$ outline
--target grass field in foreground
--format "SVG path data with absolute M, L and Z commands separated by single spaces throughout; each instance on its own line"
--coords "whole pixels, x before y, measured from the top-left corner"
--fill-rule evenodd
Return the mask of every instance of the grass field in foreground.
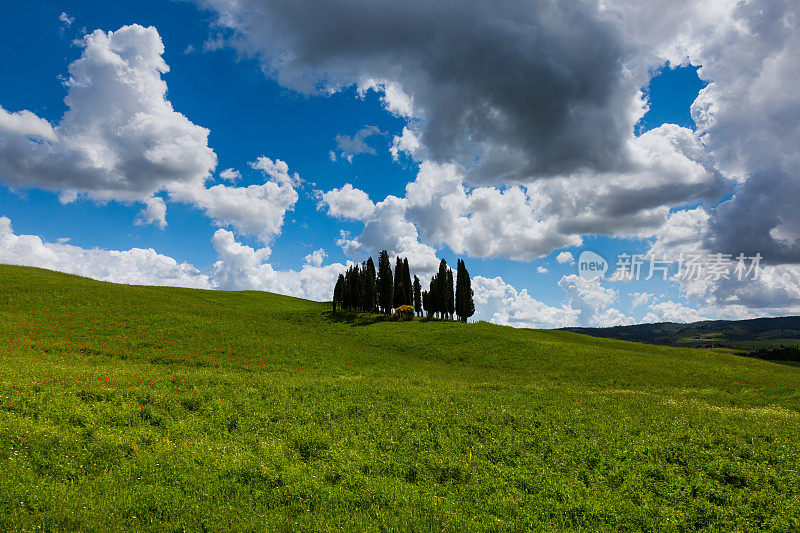
M 0 530 L 273 530 L 277 529 L 470 531 L 487 530 L 800 530 L 800 368 L 705 351 L 652 346 L 594 338 L 566 332 L 523 330 L 478 323 L 351 321 L 329 316 L 327 305 L 266 293 L 209 291 L 114 285 L 32 268 L 0 266 Z

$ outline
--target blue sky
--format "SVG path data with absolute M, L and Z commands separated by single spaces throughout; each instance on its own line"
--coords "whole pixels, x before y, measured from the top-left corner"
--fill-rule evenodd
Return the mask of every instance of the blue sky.
M 55 126 L 67 110 L 69 65 L 82 57 L 84 36 L 96 30 L 114 31 L 132 23 L 155 28 L 164 46 L 166 100 L 193 125 L 208 129 L 207 145 L 218 159 L 205 184 L 225 184 L 218 174 L 225 169 L 234 168 L 242 174 L 235 187 L 264 184 L 264 174 L 248 165 L 262 155 L 283 162 L 303 180 L 293 186 L 298 198 L 285 212 L 281 228 L 267 239 L 203 210 L 197 202 L 175 201 L 168 185 L 152 193 L 166 202 L 166 226 L 134 224 L 145 200 L 102 199 L 78 188 L 79 199 L 65 204 L 58 196 L 70 179 L 68 167 L 58 186 L 0 173 L 0 215 L 9 218 L 15 236 L 37 236 L 45 243 L 66 242 L 83 250 L 150 249 L 209 275 L 221 252 L 211 243 L 220 228 L 231 231 L 235 244 L 269 251 L 260 256 L 274 271 L 301 271 L 312 251 L 324 249 L 326 266 L 361 259 L 376 246 L 367 231 L 373 223 L 350 214 L 334 216 L 334 205 L 322 194 L 350 184 L 376 204 L 391 195 L 405 200 L 407 184 L 416 180 L 421 164 L 459 165 L 466 194 L 502 194 L 520 187 L 532 197 L 537 183 L 546 183 L 554 176 L 597 176 L 598 183 L 610 183 L 627 172 L 644 183 L 670 180 L 659 176 L 660 168 L 630 162 L 610 167 L 603 161 L 628 157 L 624 152 L 587 162 L 582 154 L 564 166 L 543 167 L 543 152 L 528 148 L 518 126 L 515 139 L 487 138 L 473 149 L 470 143 L 494 127 L 481 127 L 448 145 L 433 136 L 433 124 L 447 106 L 429 90 L 447 91 L 447 84 L 436 86 L 439 71 L 405 74 L 419 61 L 399 59 L 401 77 L 393 81 L 377 68 L 374 75 L 388 84 L 374 90 L 359 91 L 354 66 L 340 67 L 344 60 L 282 66 L 270 72 L 269 50 L 243 27 L 220 22 L 222 13 L 216 2 L 47 2 L 6 5 L 0 42 L 0 105 L 9 114 L 26 110 Z M 705 187 L 659 205 L 644 199 L 640 208 L 624 205 L 617 210 L 625 215 L 605 217 L 596 230 L 591 226 L 559 233 L 529 253 L 510 244 L 492 248 L 487 243 L 467 244 L 455 234 L 440 236 L 435 228 L 427 228 L 421 208 L 408 207 L 407 222 L 419 232 L 419 244 L 454 263 L 457 257 L 465 257 L 472 276 L 501 279 L 518 294 L 523 290 L 550 309 L 568 307 L 577 314 L 586 304 L 563 279 L 576 273 L 575 261 L 557 261 L 558 255 L 569 251 L 576 259 L 584 248 L 598 252 L 613 264 L 618 253 L 645 253 L 667 241 L 673 213 L 698 215 L 732 199 L 738 183 L 703 142 L 689 109 L 702 89 L 715 81 L 710 65 L 698 71 L 701 60 L 665 58 L 631 69 L 641 84 L 611 80 L 603 90 L 610 95 L 629 91 L 617 101 L 631 101 L 640 88 L 648 110 L 619 131 L 599 129 L 595 138 L 620 136 L 617 145 L 644 145 L 655 161 L 662 138 L 679 145 L 684 137 L 708 152 L 679 162 L 705 168 Z M 651 293 L 661 301 L 680 306 L 684 317 L 706 317 L 710 310 L 689 299 L 686 285 L 651 280 L 597 285 L 616 293 L 612 305 L 626 321 L 670 319 L 645 305 L 632 306 L 634 293 Z M 501 179 L 486 170 L 497 149 L 481 152 L 487 146 L 519 147 L 524 157 L 500 162 L 516 166 Z M 391 110 L 387 85 L 396 81 L 422 110 L 413 116 Z M 298 68 L 320 72 L 322 80 L 336 80 L 334 88 L 304 93 L 293 80 Z M 365 126 L 378 131 L 364 139 L 371 153 L 355 153 L 349 161 L 337 143 L 337 136 L 353 137 Z M 393 157 L 389 148 L 406 126 L 414 131 L 423 148 Z M 557 209 L 560 227 L 588 212 L 567 213 L 552 199 L 543 211 Z M 627 112 L 623 107 L 609 109 L 601 124 L 615 124 Z M 343 231 L 362 246 L 357 253 L 338 242 Z M 551 131 L 532 130 L 531 145 L 560 130 L 556 122 Z M 453 148 L 467 147 L 477 165 L 464 164 Z M 296 28 L 282 43 L 302 42 L 304 28 Z M 33 260 L 13 255 L 9 248 L 3 260 L 28 264 Z M 211 283 L 218 288 L 248 288 L 245 282 Z M 546 94 L 542 109 L 557 109 L 561 103 Z M 529 87 L 516 86 L 521 95 L 538 91 L 535 77 Z M 596 141 L 592 139 L 581 153 L 594 155 Z M 546 221 L 549 215 L 532 213 L 530 221 Z M 468 223 L 477 224 L 476 213 L 463 213 Z M 548 324 L 519 318 L 521 325 Z M 280 290 L 273 285 L 253 285 L 257 288 Z M 588 75 L 583 84 L 601 83 Z M 635 229 L 629 222 L 648 219 Z M 668 183 L 659 194 L 669 197 Z M 561 148 L 550 143 L 547 154 Z
M 355 157 L 353 164 L 331 162 L 328 153 L 336 147 L 336 134 L 352 135 L 364 125 L 374 125 L 388 132 L 402 130 L 402 123 L 383 109 L 374 92 L 358 98 L 354 90 L 328 97 L 305 97 L 285 90 L 262 75 L 256 61 L 238 58 L 232 49 L 203 53 L 203 44 L 209 36 L 208 17 L 187 2 L 156 2 L 126 3 L 86 2 L 47 2 L 33 6 L 13 5 L 13 14 L 2 21 L 3 78 L 19 82 L 0 86 L 0 103 L 8 110 L 28 109 L 55 123 L 66 109 L 63 100 L 66 92 L 60 78 L 67 75 L 67 65 L 79 57 L 81 49 L 72 43 L 86 29 L 113 30 L 130 23 L 156 26 L 165 44 L 164 57 L 171 70 L 165 75 L 174 109 L 212 131 L 208 141 L 219 157 L 218 171 L 230 167 L 242 169 L 245 184 L 255 179 L 246 173 L 247 163 L 263 153 L 286 161 L 294 171 L 321 188 L 331 188 L 349 182 L 361 185 L 374 195 L 400 194 L 414 171 L 410 166 L 392 162 L 384 138 L 370 140 L 379 148 L 375 157 Z M 206 266 L 215 260 L 209 239 L 215 228 L 197 209 L 177 204 L 169 216 L 169 231 L 131 225 L 140 207 L 112 202 L 102 207 L 87 201 L 62 206 L 55 194 L 29 189 L 14 194 L 5 186 L 0 197 L 3 213 L 12 219 L 16 229 L 52 240 L 68 236 L 75 245 L 116 249 L 151 247 L 176 259 Z M 301 266 L 304 255 L 323 246 L 333 260 L 345 260 L 334 244 L 340 230 L 316 210 L 316 201 L 302 197 L 274 248 L 272 262 L 285 268 Z M 67 28 L 58 18 L 62 12 L 68 12 L 76 21 Z M 31 35 L 41 36 L 35 48 L 28 45 Z M 184 53 L 189 45 L 200 51 Z

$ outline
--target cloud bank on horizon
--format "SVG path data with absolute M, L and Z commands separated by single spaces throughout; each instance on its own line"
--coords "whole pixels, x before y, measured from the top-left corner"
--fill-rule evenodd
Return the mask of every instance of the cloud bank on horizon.
M 131 25 L 112 31 L 97 30 L 83 37 L 81 57 L 69 65 L 65 115 L 54 124 L 27 110 L 0 110 L 0 180 L 9 187 L 50 189 L 65 203 L 77 200 L 137 203 L 143 207 L 134 223 L 167 228 L 169 204 L 194 206 L 219 227 L 211 239 L 218 260 L 204 271 L 149 250 L 90 250 L 13 233 L 10 219 L 0 219 L 0 261 L 48 267 L 113 281 L 235 289 L 254 288 L 325 300 L 343 263 L 323 264 L 325 252 L 309 256 L 300 270 L 279 270 L 270 265 L 271 248 L 305 189 L 323 216 L 362 228 L 356 233 L 343 229 L 336 244 L 355 262 L 382 249 L 405 256 L 419 273 L 432 273 L 444 248 L 468 257 L 527 262 L 556 254 L 557 265 L 573 264 L 573 251 L 591 235 L 644 242 L 652 254 L 672 256 L 685 252 L 763 255 L 759 279 L 745 283 L 730 279 L 674 280 L 675 294 L 637 294 L 630 306 L 648 309 L 643 321 L 680 321 L 800 313 L 800 148 L 800 94 L 793 87 L 800 74 L 799 5 L 788 1 L 661 2 L 591 1 L 408 2 L 332 1 L 323 8 L 306 1 L 197 0 L 197 5 L 213 15 L 208 50 L 226 47 L 257 61 L 264 75 L 289 91 L 305 95 L 332 95 L 355 87 L 357 94 L 378 93 L 387 112 L 403 120 L 402 131 L 388 133 L 373 125 L 337 138 L 331 162 L 375 154 L 371 139 L 388 134 L 392 159 L 417 169 L 401 196 L 372 197 L 366 187 L 348 183 L 326 190 L 315 190 L 282 161 L 254 153 L 249 166 L 263 177 L 263 183 L 237 187 L 239 169 L 226 168 L 213 185 L 218 156 L 209 145 L 209 131 L 174 109 L 166 94 L 164 44 L 156 28 Z M 616 325 L 636 322 L 620 305 L 626 281 L 584 280 L 571 273 L 557 281 L 564 302 L 550 306 L 498 277 L 474 277 L 478 318 L 515 326 Z M 656 70 L 665 65 L 699 65 L 698 75 L 708 83 L 690 107 L 695 129 L 667 123 L 637 135 L 636 126 L 649 109 L 645 88 Z M 242 235 L 257 238 L 259 247 L 242 244 Z

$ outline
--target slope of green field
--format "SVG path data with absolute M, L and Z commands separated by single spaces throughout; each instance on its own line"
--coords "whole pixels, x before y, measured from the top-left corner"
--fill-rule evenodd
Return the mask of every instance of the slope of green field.
M 589 337 L 568 332 L 521 330 L 485 324 L 345 320 L 329 316 L 327 305 L 265 293 L 208 291 L 114 285 L 37 269 L 0 266 L 0 530 L 273 530 L 277 529 L 470 531 L 487 530 L 800 530 L 800 368 L 699 350 L 652 346 Z

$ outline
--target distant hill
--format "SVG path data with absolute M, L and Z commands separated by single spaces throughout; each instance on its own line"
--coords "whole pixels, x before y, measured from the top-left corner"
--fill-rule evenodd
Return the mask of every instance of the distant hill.
M 684 324 L 671 322 L 602 328 L 562 328 L 565 330 L 597 337 L 671 346 L 709 348 L 726 348 L 745 351 L 773 346 L 800 346 L 800 315 L 775 318 L 763 318 L 735 321 L 706 321 Z

